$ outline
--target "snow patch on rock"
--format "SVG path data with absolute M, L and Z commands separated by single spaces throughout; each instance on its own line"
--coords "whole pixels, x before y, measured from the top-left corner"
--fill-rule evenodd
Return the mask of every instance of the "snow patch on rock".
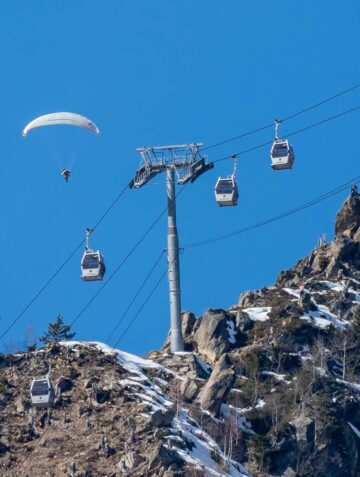
M 183 409 L 174 420 L 174 431 L 181 434 L 186 440 L 190 441 L 193 445 L 192 449 L 185 450 L 176 447 L 176 440 L 172 447 L 184 461 L 188 462 L 205 471 L 207 476 L 220 477 L 250 477 L 251 475 L 244 467 L 232 460 L 226 458 L 224 454 L 214 440 L 204 431 L 193 426 L 192 421 L 189 417 L 187 412 Z M 219 457 L 221 461 L 227 464 L 226 470 L 211 458 L 215 455 Z
M 228 340 L 231 344 L 235 344 L 236 342 L 236 338 L 237 331 L 235 330 L 235 326 L 233 321 L 231 320 L 227 320 L 227 329 L 229 336 L 228 335 Z
M 306 314 L 299 318 L 303 320 L 312 321 L 314 325 L 320 328 L 327 328 L 331 323 L 334 327 L 344 329 L 349 325 L 345 322 L 338 319 L 338 317 L 332 313 L 330 311 L 325 305 L 317 305 L 317 311 L 310 311 Z
M 268 315 L 271 311 L 271 307 L 251 307 L 253 308 L 248 308 L 242 309 L 242 311 L 248 314 L 249 318 L 253 321 L 265 321 L 269 319 Z

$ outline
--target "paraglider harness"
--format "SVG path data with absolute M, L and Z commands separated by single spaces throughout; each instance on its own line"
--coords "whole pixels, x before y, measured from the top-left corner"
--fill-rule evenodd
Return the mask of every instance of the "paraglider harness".
M 69 179 L 69 178 L 71 174 L 71 171 L 67 170 L 68 169 L 63 169 L 61 173 L 67 183 Z

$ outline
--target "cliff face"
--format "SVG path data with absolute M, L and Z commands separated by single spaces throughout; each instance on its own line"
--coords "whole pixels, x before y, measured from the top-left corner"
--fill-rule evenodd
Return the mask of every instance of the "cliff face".
M 275 285 L 242 294 L 237 304 L 226 310 L 209 309 L 199 318 L 189 312 L 183 313 L 183 329 L 186 346 L 186 353 L 170 355 L 168 342 L 161 351 L 153 352 L 145 360 L 97 343 L 64 343 L 31 353 L 1 357 L 0 366 L 0 476 L 26 476 L 182 476 L 327 477 L 360 476 L 360 245 L 358 238 L 360 222 L 360 196 L 354 190 L 336 217 L 336 236 L 332 242 L 317 248 L 289 270 L 281 272 Z M 50 411 L 34 410 L 29 399 L 29 388 L 32 377 L 44 373 L 51 362 L 56 401 Z

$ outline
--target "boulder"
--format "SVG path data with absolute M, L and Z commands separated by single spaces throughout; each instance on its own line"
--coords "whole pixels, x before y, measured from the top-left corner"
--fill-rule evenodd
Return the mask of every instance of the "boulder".
M 181 382 L 179 391 L 181 396 L 184 401 L 189 403 L 193 401 L 197 395 L 199 391 L 199 387 L 195 380 L 186 379 L 185 380 Z
M 360 227 L 358 227 L 354 232 L 352 237 L 354 241 L 359 242 L 360 242 Z
M 261 298 L 260 294 L 256 291 L 245 291 L 247 292 L 243 292 L 240 296 L 238 305 L 243 308 L 254 307 L 252 306 L 257 306 L 257 303 Z
M 111 391 L 108 389 L 104 389 L 99 388 L 96 390 L 95 397 L 96 403 L 103 404 L 110 399 L 111 395 Z
M 210 373 L 207 367 L 199 357 L 194 353 L 181 353 L 179 354 L 175 354 L 155 355 L 152 359 L 168 369 L 189 379 L 193 379 L 198 378 L 207 379 Z M 163 379 L 168 380 L 164 375 Z
M 296 477 L 297 473 L 290 467 L 289 466 L 281 476 L 282 477 Z
M 232 368 L 232 363 L 228 355 L 224 353 L 216 364 L 210 377 L 198 396 L 198 400 L 202 409 L 207 410 L 217 416 L 220 414 L 220 409 L 221 405 L 226 399 L 226 398 L 234 384 L 236 376 L 235 372 Z
M 167 447 L 166 448 L 162 443 L 158 444 L 150 455 L 148 467 L 147 466 L 148 471 L 154 471 L 158 466 L 163 467 L 166 469 L 173 465 L 176 467 L 183 467 L 184 462 L 179 456 L 176 451 Z M 159 475 L 153 473 L 150 475 Z
M 10 449 L 6 445 L 1 442 L 0 443 L 0 456 L 1 456 L 7 452 L 9 452 Z
M 237 312 L 236 319 L 236 328 L 242 333 L 246 333 L 250 331 L 253 327 L 254 325 L 254 321 L 250 319 L 249 315 L 246 313 L 240 310 Z
M 218 360 L 223 353 L 226 353 L 238 345 L 237 340 L 236 339 L 234 344 L 229 341 L 229 326 L 228 321 L 231 320 L 234 324 L 234 319 L 223 310 L 215 309 L 217 310 L 209 309 L 203 316 L 200 321 L 200 324 L 194 336 L 194 340 L 196 343 L 199 354 L 207 357 L 212 362 Z
M 97 384 L 99 380 L 97 377 L 90 377 L 83 380 L 83 385 L 84 389 L 89 389 L 93 387 L 93 384 Z
M 119 468 L 121 472 L 125 474 L 126 473 L 130 470 L 135 469 L 139 464 L 145 460 L 145 458 L 141 455 L 131 450 L 130 450 L 124 455 L 123 455 L 118 465 Z
M 312 302 L 310 293 L 304 290 L 300 292 L 300 300 L 299 300 L 301 308 L 302 308 L 304 312 L 309 312 L 311 305 Z
M 296 430 L 296 438 L 298 442 L 302 442 L 303 445 L 309 443 L 310 445 L 314 442 L 315 430 L 315 421 L 309 417 L 301 413 L 298 417 L 291 422 L 294 426 Z
M 29 400 L 21 397 L 19 397 L 15 400 L 14 404 L 17 412 L 19 413 L 23 413 L 28 411 L 31 407 Z
M 71 379 L 69 378 L 64 377 L 60 377 L 57 382 L 56 384 L 56 388 L 61 390 L 61 392 L 63 392 L 70 391 L 73 387 L 73 383 Z
M 173 408 L 169 408 L 165 410 L 160 409 L 156 410 L 151 416 L 151 425 L 155 427 L 168 427 L 172 424 L 175 414 L 175 409 Z
M 193 335 L 197 328 L 200 321 L 196 319 L 195 315 L 191 312 L 186 311 L 181 313 L 182 335 L 183 333 L 185 351 L 193 351 Z M 162 350 L 169 352 L 170 348 L 171 331 L 169 331 L 168 335 L 164 344 Z M 148 355 L 153 358 L 152 354 Z
M 191 312 L 183 312 L 182 315 L 182 329 L 184 338 L 186 341 L 186 337 L 190 335 L 193 331 L 197 321 L 195 315 Z

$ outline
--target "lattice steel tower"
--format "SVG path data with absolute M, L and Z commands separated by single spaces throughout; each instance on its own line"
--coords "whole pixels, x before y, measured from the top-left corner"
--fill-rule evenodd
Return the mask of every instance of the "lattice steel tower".
M 184 350 L 184 346 L 181 323 L 181 295 L 178 233 L 176 223 L 176 209 L 175 176 L 178 184 L 183 185 L 189 182 L 193 182 L 202 174 L 213 167 L 213 163 L 206 163 L 200 152 L 201 142 L 192 144 L 153 147 L 146 147 L 137 149 L 141 156 L 141 164 L 129 185 L 130 188 L 139 188 L 145 185 L 158 174 L 166 171 L 166 178 L 168 213 L 167 254 L 170 308 L 171 328 L 171 352 L 180 352 Z

